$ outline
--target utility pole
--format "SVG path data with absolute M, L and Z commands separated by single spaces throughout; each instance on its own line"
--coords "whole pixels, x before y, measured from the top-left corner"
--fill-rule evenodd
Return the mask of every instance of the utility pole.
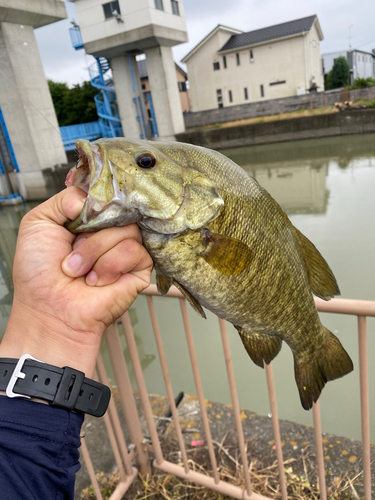
M 355 25 L 350 25 L 348 26 L 349 36 L 348 35 L 349 43 L 349 51 L 353 50 L 352 49 L 351 44 L 351 28 Z

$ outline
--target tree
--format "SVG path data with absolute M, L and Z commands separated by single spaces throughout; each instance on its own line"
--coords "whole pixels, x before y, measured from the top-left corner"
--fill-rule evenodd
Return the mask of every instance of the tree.
M 66 83 L 55 82 L 52 80 L 48 80 L 48 83 L 55 109 L 59 125 L 62 126 L 97 121 L 98 119 L 94 97 L 98 93 L 98 89 L 94 88 L 89 81 L 85 81 L 82 85 L 76 84 L 70 89 Z
M 336 88 L 343 87 L 350 84 L 350 68 L 349 64 L 347 60 L 344 56 L 339 56 L 334 60 L 334 64 L 332 69 L 331 80 L 332 88 Z

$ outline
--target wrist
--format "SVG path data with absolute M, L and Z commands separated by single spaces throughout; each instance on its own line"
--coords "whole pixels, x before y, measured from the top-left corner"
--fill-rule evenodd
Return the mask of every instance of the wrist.
M 9 320 L 4 337 L 0 345 L 0 357 L 18 358 L 27 353 L 47 363 L 58 367 L 69 366 L 85 373 L 86 377 L 92 378 L 100 347 L 101 335 L 90 332 L 78 332 L 71 329 L 64 323 L 39 312 L 30 310 L 27 306 L 19 306 L 15 300 L 13 304 L 12 313 Z

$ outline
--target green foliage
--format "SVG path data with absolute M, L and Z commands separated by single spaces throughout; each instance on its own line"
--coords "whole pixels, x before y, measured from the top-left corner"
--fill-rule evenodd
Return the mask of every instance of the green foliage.
M 47 80 L 58 120 L 59 126 L 63 126 L 89 122 L 97 121 L 98 119 L 94 97 L 98 93 L 98 89 L 94 88 L 89 81 L 85 81 L 82 85 L 76 84 L 70 89 L 66 83 L 56 82 L 52 80 Z
M 329 90 L 333 88 L 332 85 L 332 68 L 324 77 L 324 84 L 325 90 Z
M 357 78 L 352 85 L 347 88 L 351 89 L 362 88 L 364 87 L 373 86 L 375 85 L 375 79 L 370 77 L 366 78 Z
M 333 65 L 331 78 L 332 88 L 340 88 L 350 84 L 350 68 L 349 64 L 347 60 L 344 56 L 339 56 L 341 57 L 336 58 Z

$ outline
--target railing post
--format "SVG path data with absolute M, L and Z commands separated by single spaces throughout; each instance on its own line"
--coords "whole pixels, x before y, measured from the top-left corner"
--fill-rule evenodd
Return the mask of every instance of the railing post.
M 151 473 L 151 469 L 147 451 L 144 445 L 144 440 L 132 388 L 125 361 L 116 325 L 112 324 L 107 330 L 105 334 L 105 338 L 115 377 L 122 407 L 129 432 L 131 441 L 135 448 L 135 455 L 136 463 L 141 474 L 144 475 Z
M 364 470 L 364 480 L 365 500 L 371 500 L 371 468 L 370 445 L 370 427 L 369 404 L 368 368 L 367 353 L 367 337 L 366 316 L 358 316 L 358 331 L 359 353 L 360 388 L 361 402 L 361 415 L 362 437 L 363 468 Z

